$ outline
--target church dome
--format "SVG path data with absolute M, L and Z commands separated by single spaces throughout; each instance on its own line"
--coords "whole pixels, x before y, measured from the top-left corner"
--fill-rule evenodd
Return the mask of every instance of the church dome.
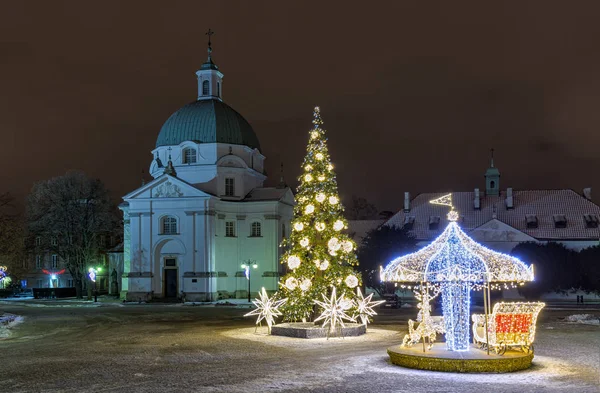
M 171 115 L 161 128 L 156 143 L 156 147 L 172 145 L 177 145 L 185 141 L 191 141 L 199 143 L 221 143 L 241 145 L 259 149 L 260 145 L 257 137 L 249 123 L 235 110 L 217 98 L 196 101 L 186 105 Z

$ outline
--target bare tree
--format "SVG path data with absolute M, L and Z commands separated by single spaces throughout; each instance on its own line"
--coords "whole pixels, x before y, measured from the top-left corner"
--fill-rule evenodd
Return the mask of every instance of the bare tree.
M 368 202 L 365 198 L 354 196 L 352 196 L 352 201 L 346 209 L 345 211 L 347 219 L 352 220 L 370 220 L 378 218 L 378 213 L 377 209 L 374 204 Z
M 14 198 L 8 193 L 0 194 L 0 265 L 7 267 L 10 277 L 19 280 L 24 272 L 23 263 L 25 257 L 23 239 L 23 226 L 22 217 L 19 213 L 14 203 Z
M 81 172 L 69 172 L 65 175 L 36 183 L 27 201 L 27 218 L 29 230 L 32 235 L 51 236 L 54 240 L 50 248 L 51 252 L 55 253 L 63 259 L 74 281 L 77 297 L 82 298 L 82 285 L 88 269 L 98 258 L 101 250 L 100 239 L 101 235 L 109 233 L 115 229 L 117 221 L 108 191 L 100 180 L 91 178 Z

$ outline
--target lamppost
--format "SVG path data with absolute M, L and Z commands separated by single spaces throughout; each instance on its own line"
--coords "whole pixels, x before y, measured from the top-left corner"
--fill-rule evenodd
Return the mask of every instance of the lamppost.
M 97 302 L 97 292 L 96 277 L 97 273 L 101 272 L 102 268 L 100 267 L 96 268 L 92 267 L 90 267 L 88 271 L 88 275 L 90 279 L 93 283 L 94 298 L 94 302 Z
M 250 268 L 256 269 L 258 266 L 255 261 L 248 259 L 241 266 L 245 271 L 245 275 L 247 279 L 248 283 L 248 300 L 249 304 L 251 302 L 251 298 L 250 289 L 251 289 L 250 284 Z

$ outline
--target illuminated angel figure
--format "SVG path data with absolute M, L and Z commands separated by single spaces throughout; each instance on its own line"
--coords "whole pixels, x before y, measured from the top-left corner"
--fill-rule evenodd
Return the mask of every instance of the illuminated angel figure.
M 268 329 L 268 334 L 271 334 L 271 328 L 274 323 L 275 317 L 283 315 L 278 309 L 281 305 L 287 301 L 287 297 L 286 299 L 275 300 L 269 297 L 264 287 L 263 286 L 259 296 L 261 298 L 253 300 L 253 303 L 257 308 L 248 313 L 243 316 L 251 316 L 255 315 L 258 316 L 256 323 L 256 325 L 261 324 L 262 319 L 267 323 Z
M 344 320 L 351 322 L 355 322 L 355 318 L 350 316 L 346 313 L 354 304 L 353 300 L 346 299 L 343 295 L 338 298 L 336 294 L 336 289 L 334 286 L 330 298 L 328 298 L 324 293 L 322 296 L 324 301 L 313 300 L 316 304 L 323 308 L 323 313 L 313 322 L 317 322 L 323 320 L 323 326 L 329 325 L 329 332 L 336 329 L 336 326 L 341 325 L 341 327 L 345 327 Z
M 385 300 L 377 301 L 372 301 L 373 292 L 368 297 L 364 297 L 360 289 L 361 288 L 357 288 L 357 297 L 356 301 L 357 305 L 357 316 L 361 319 L 361 323 L 366 326 L 370 321 L 370 317 L 377 315 L 373 308 L 385 302 Z

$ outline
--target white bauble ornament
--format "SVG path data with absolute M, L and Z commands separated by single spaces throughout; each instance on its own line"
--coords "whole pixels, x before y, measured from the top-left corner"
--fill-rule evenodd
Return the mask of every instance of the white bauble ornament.
M 304 176 L 304 180 L 307 182 L 308 182 L 312 181 L 313 177 L 311 176 L 313 175 L 307 174 Z
M 333 205 L 336 205 L 339 201 L 339 199 L 335 196 L 330 196 L 329 199 L 329 203 Z
M 305 279 L 301 281 L 300 285 L 299 285 L 301 290 L 304 291 L 308 290 L 311 287 L 312 283 L 310 279 L 306 278 Z
M 350 288 L 355 288 L 357 285 L 358 287 L 358 279 L 357 277 L 353 275 L 350 275 L 346 277 L 345 281 L 346 285 Z
M 297 286 L 297 281 L 294 277 L 290 277 L 286 280 L 285 285 L 289 290 L 294 290 Z
M 288 257 L 287 264 L 288 262 L 288 267 L 293 270 L 294 270 L 299 267 L 300 263 L 301 263 L 300 258 L 294 255 Z
M 309 240 L 308 238 L 304 238 L 300 240 L 300 244 L 301 246 L 306 248 L 306 246 L 307 248 L 309 244 Z
M 315 199 L 320 203 L 321 203 L 326 199 L 326 195 L 324 193 L 321 193 L 317 194 L 317 195 Z
M 305 211 L 306 214 L 311 214 L 313 213 L 315 209 L 314 205 L 310 204 L 306 206 Z
M 322 160 L 324 157 L 325 156 L 321 153 L 317 153 L 316 156 L 315 156 L 317 160 Z
M 325 228 L 326 227 L 324 223 L 320 222 L 319 222 L 315 224 L 315 229 L 316 227 L 317 231 L 323 231 Z
M 298 231 L 302 231 L 304 228 L 304 224 L 300 222 L 298 222 L 294 224 L 294 229 Z
M 320 264 L 319 269 L 322 270 L 326 270 L 329 266 L 329 261 L 327 260 L 323 260 Z
M 318 180 L 320 181 L 324 181 L 325 180 L 325 176 L 321 175 L 322 176 L 318 176 Z
M 337 220 L 334 224 L 333 226 L 334 230 L 339 231 L 343 229 L 344 228 L 344 224 L 341 220 Z
M 351 241 L 347 240 L 348 241 L 343 242 L 342 246 L 344 251 L 347 252 L 351 252 L 353 249 L 353 245 Z

